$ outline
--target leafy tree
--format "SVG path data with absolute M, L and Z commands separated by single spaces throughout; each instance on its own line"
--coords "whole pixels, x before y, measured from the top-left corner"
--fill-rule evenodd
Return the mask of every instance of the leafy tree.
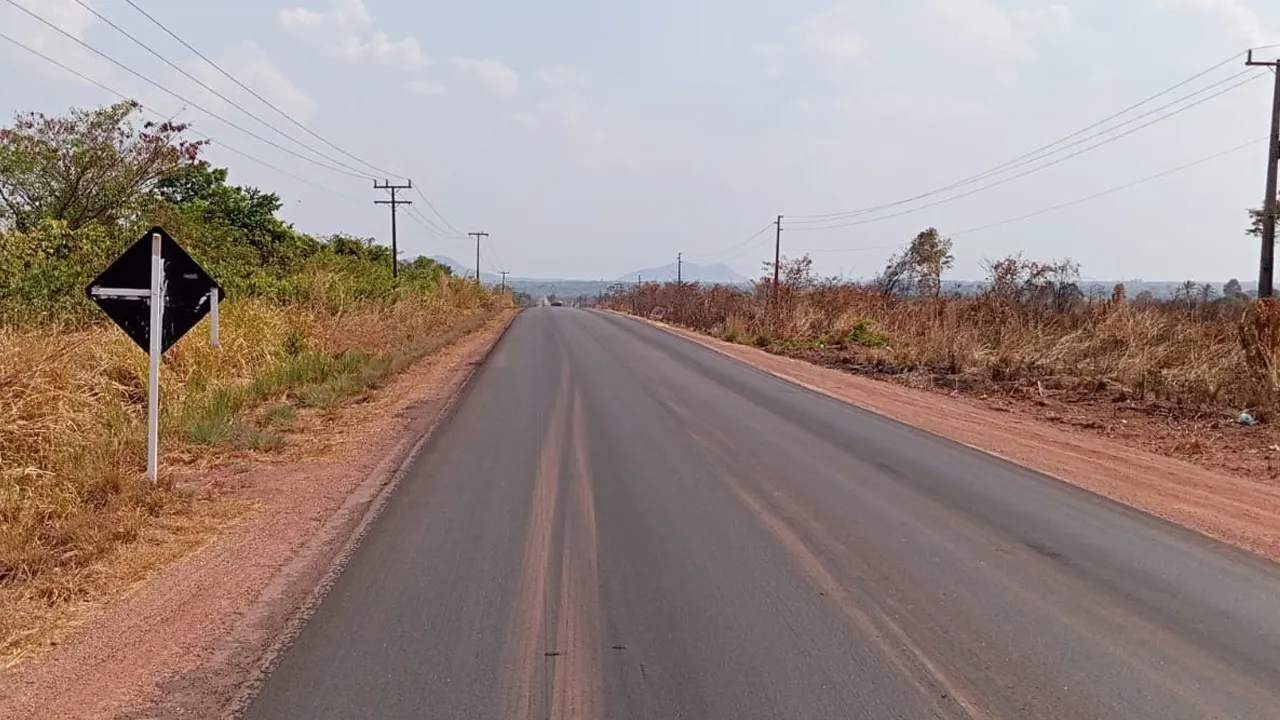
M 180 167 L 159 181 L 155 189 L 155 196 L 178 207 L 181 211 L 207 225 L 232 230 L 232 241 L 254 248 L 262 265 L 279 265 L 287 269 L 319 250 L 319 245 L 309 237 L 298 233 L 276 216 L 282 205 L 278 195 L 254 188 L 229 185 L 227 181 L 228 170 L 211 167 L 204 163 L 192 163 Z
M 1243 297 L 1244 293 L 1241 284 L 1238 279 L 1233 278 L 1223 285 L 1222 294 L 1223 297 L 1235 299 Z
M 892 256 L 873 283 L 886 298 L 913 291 L 936 298 L 940 296 L 942 274 L 954 265 L 951 239 L 942 237 L 937 229 L 931 227 L 917 234 L 906 248 Z
M 202 143 L 182 139 L 186 124 L 145 122 L 139 128 L 131 120 L 141 107 L 131 100 L 92 110 L 74 110 L 65 117 L 52 117 L 39 113 L 19 113 L 12 127 L 0 129 L 0 222 L 22 232 L 36 228 L 42 220 L 62 221 L 71 232 L 92 223 L 115 225 L 128 219 L 139 211 L 139 203 L 163 180 L 185 164 L 197 162 Z
M 916 236 L 908 248 L 907 252 L 916 268 L 918 286 L 921 293 L 938 298 L 941 293 L 941 279 L 944 271 L 952 268 L 954 264 L 954 257 L 951 252 L 952 242 L 950 238 L 943 238 L 935 228 L 930 227 Z
M 1261 237 L 1263 233 L 1263 207 L 1249 209 L 1248 211 L 1251 221 L 1251 226 L 1246 232 L 1251 236 Z M 1277 213 L 1280 214 L 1280 198 L 1277 198 L 1276 205 Z

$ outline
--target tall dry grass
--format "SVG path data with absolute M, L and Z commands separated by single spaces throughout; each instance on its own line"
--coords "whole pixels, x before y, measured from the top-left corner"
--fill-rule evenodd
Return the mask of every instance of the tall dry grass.
M 1156 302 L 1130 303 L 1121 298 L 1071 301 L 1065 308 L 996 295 L 888 298 L 871 289 L 852 285 L 825 284 L 802 289 L 785 288 L 778 299 L 729 287 L 649 285 L 617 294 L 610 302 L 619 309 L 641 314 L 660 312 L 667 321 L 726 339 L 782 352 L 837 353 L 851 362 L 885 370 L 977 375 L 996 382 L 1043 379 L 1057 376 L 1104 381 L 1134 397 L 1188 406 L 1270 410 L 1280 396 L 1280 307 L 1272 303 L 1225 300 L 1198 306 Z
M 41 613 L 93 598 L 121 581 L 122 563 L 103 563 L 126 551 L 136 555 L 132 576 L 175 552 L 172 537 L 215 526 L 229 508 L 196 511 L 197 499 L 162 482 L 155 489 L 144 479 L 147 359 L 117 328 L 103 325 L 68 332 L 56 327 L 0 327 L 0 608 L 0 661 L 26 645 Z M 280 426 L 298 405 L 329 408 L 359 396 L 437 346 L 441 336 L 500 305 L 498 298 L 459 279 L 443 278 L 431 294 L 407 293 L 373 301 L 318 300 L 284 306 L 259 299 L 226 302 L 222 309 L 221 348 L 210 348 L 206 321 L 165 354 L 161 375 L 161 441 L 163 469 L 212 458 L 227 450 L 262 449 L 278 445 Z M 156 551 L 164 538 L 170 550 Z M 265 419 L 256 409 L 269 406 Z

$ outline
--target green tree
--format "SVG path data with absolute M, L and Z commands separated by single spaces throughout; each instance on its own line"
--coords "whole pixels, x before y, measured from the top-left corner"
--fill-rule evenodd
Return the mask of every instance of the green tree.
M 1231 278 L 1224 285 L 1222 291 L 1222 296 L 1233 299 L 1243 297 L 1244 293 L 1241 284 L 1238 279 Z
M 931 227 L 917 234 L 906 251 L 914 266 L 918 289 L 923 294 L 938 298 L 941 293 L 941 280 L 943 273 L 953 267 L 952 240 L 941 236 L 937 229 Z
M 163 180 L 185 164 L 197 162 L 202 143 L 182 139 L 186 125 L 171 122 L 134 124 L 133 117 L 141 108 L 136 102 L 127 101 L 93 110 L 73 110 L 68 116 L 52 117 L 39 113 L 19 113 L 12 127 L 0 129 L 0 222 L 19 231 L 33 230 L 44 220 L 62 221 L 71 232 L 92 223 L 112 225 L 128 220 L 140 210 L 140 202 Z
M 287 270 L 316 252 L 320 247 L 312 238 L 293 231 L 292 227 L 276 216 L 282 205 L 278 195 L 250 187 L 234 186 L 227 183 L 228 170 L 193 162 L 178 168 L 157 183 L 154 195 L 207 225 L 229 229 L 233 241 L 253 248 L 257 252 L 260 265 L 278 265 Z
M 1251 221 L 1251 226 L 1246 232 L 1250 235 L 1258 237 L 1262 237 L 1263 223 L 1263 207 L 1249 209 L 1248 211 Z M 1276 205 L 1277 214 L 1280 214 L 1280 198 L 1277 198 Z

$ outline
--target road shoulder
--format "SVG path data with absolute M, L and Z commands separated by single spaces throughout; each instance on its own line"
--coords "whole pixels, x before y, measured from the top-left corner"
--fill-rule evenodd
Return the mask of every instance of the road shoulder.
M 661 322 L 627 316 L 652 325 L 795 384 L 1004 459 L 1270 559 L 1280 562 L 1280 487 L 1246 477 L 1217 472 L 1105 439 L 1091 436 L 1014 412 L 994 410 L 971 398 L 947 396 L 872 379 L 765 352 L 757 348 L 730 343 Z
M 245 684 L 264 672 L 272 657 L 301 622 L 398 479 L 401 471 L 445 418 L 472 375 L 504 333 L 515 314 L 509 311 L 409 368 L 367 402 L 348 408 L 318 457 L 260 465 L 240 474 L 212 479 L 228 499 L 253 502 L 256 509 L 201 550 L 152 578 L 129 596 L 105 609 L 57 647 L 0 677 L 0 717 L 45 717 L 78 718 L 220 716 L 239 696 Z

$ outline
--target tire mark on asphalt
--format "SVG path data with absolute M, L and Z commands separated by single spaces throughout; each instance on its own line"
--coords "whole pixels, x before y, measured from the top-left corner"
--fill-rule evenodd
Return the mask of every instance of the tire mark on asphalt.
M 550 716 L 554 720 L 597 720 L 603 717 L 603 677 L 601 661 L 601 609 L 599 595 L 599 573 L 595 510 L 587 448 L 585 421 L 580 393 L 575 393 L 571 417 L 572 430 L 570 445 L 573 498 L 566 522 L 562 552 L 561 584 L 555 649 L 561 654 L 556 658 Z
M 540 720 L 546 716 L 545 699 L 541 690 L 545 682 L 546 662 L 543 649 L 544 624 L 547 612 L 547 589 L 556 506 L 560 489 L 561 453 L 567 424 L 566 411 L 569 393 L 569 367 L 562 348 L 558 353 L 561 366 L 558 387 L 543 442 L 536 476 L 520 574 L 520 583 L 505 640 L 499 690 L 503 720 Z

